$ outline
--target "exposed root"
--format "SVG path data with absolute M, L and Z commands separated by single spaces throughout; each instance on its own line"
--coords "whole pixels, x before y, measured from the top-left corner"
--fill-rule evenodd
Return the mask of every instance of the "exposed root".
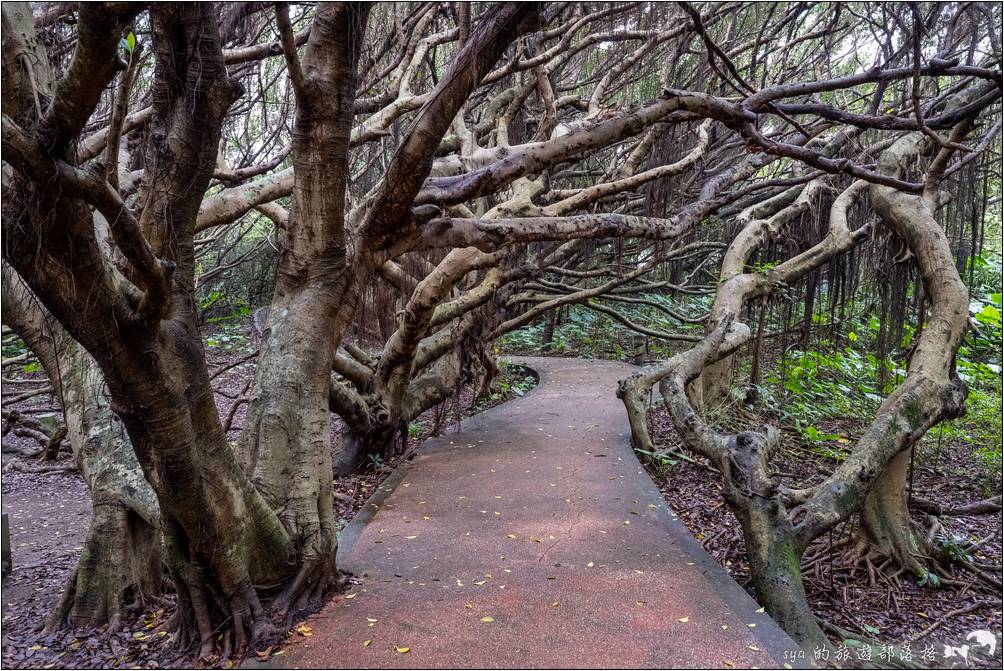
M 123 621 L 142 611 L 159 597 L 162 575 L 160 533 L 125 506 L 117 503 L 100 503 L 93 506 L 94 514 L 85 544 L 77 563 L 65 585 L 59 600 L 45 621 L 43 631 L 52 633 L 66 626 L 104 628 L 105 636 L 111 635 L 121 628 Z
M 288 629 L 297 613 L 306 610 L 312 610 L 320 606 L 331 593 L 341 589 L 347 583 L 347 577 L 337 570 L 333 551 L 325 557 L 304 562 L 296 576 L 276 598 L 272 604 L 277 616 L 283 619 Z

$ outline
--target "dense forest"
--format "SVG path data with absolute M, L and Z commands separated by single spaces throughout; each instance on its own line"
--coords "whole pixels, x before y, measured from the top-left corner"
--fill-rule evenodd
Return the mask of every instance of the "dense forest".
M 804 651 L 832 650 L 847 640 L 861 646 L 984 629 L 1001 636 L 1001 268 L 1001 6 L 990 2 L 546 3 L 3 3 L 3 359 L 4 511 L 37 489 L 61 506 L 80 493 L 81 518 L 66 523 L 77 539 L 40 602 L 4 600 L 4 663 L 15 666 L 67 665 L 233 663 L 280 642 L 295 624 L 342 592 L 352 579 L 336 562 L 339 532 L 393 469 L 464 417 L 522 394 L 534 383 L 505 357 L 527 355 L 611 359 L 639 366 L 605 393 L 617 399 L 635 454 L 703 545 Z M 45 564 L 46 520 L 60 512 L 39 507 L 36 546 L 14 544 L 13 562 Z M 123 642 L 105 657 L 79 640 L 108 640 L 124 631 Z

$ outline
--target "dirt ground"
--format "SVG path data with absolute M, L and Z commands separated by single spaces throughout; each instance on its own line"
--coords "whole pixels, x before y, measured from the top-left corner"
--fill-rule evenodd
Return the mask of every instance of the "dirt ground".
M 191 658 L 178 656 L 167 637 L 154 634 L 157 625 L 172 615 L 171 598 L 166 606 L 151 609 L 112 636 L 106 636 L 100 631 L 65 631 L 45 636 L 36 631 L 56 601 L 73 568 L 91 520 L 90 492 L 76 471 L 66 440 L 57 462 L 44 462 L 44 467 L 58 469 L 47 472 L 26 472 L 20 468 L 38 468 L 43 462 L 15 451 L 38 449 L 38 442 L 9 432 L 3 439 L 2 476 L 3 511 L 10 516 L 13 572 L 2 580 L 2 641 L 0 645 L 0 661 L 5 668 L 165 668 L 191 666 Z M 396 457 L 365 474 L 335 481 L 335 514 L 341 527 L 347 524 L 400 461 L 412 458 L 422 441 L 434 432 L 453 432 L 462 417 L 470 415 L 474 393 L 465 388 L 457 397 L 420 417 L 414 424 L 406 445 Z M 212 381 L 222 419 L 229 418 L 233 404 L 243 395 L 254 374 L 253 357 L 247 357 L 252 346 L 239 339 L 230 348 L 216 347 L 207 350 L 210 374 L 228 368 Z M 524 369 L 506 368 L 493 385 L 493 397 L 481 402 L 479 409 L 500 403 L 517 393 L 512 389 L 530 384 Z M 52 408 L 57 402 L 46 394 L 12 406 L 18 409 Z M 243 425 L 246 405 L 241 403 L 234 412 L 228 436 L 236 441 Z M 4 397 L 15 396 L 32 387 L 27 384 L 4 384 Z M 337 417 L 332 423 L 333 440 L 342 430 Z M 40 373 L 19 374 L 19 379 L 42 379 Z
M 805 575 L 806 594 L 815 614 L 823 621 L 855 634 L 857 639 L 895 645 L 910 644 L 916 662 L 923 664 L 920 653 L 930 646 L 937 650 L 938 662 L 924 665 L 940 667 L 945 644 L 957 647 L 967 644 L 968 633 L 987 629 L 997 637 L 997 652 L 992 660 L 982 659 L 971 639 L 968 667 L 1001 668 L 1000 646 L 1002 639 L 1001 591 L 958 566 L 951 570 L 959 584 L 921 587 L 905 575 L 893 579 L 888 570 L 876 572 L 873 580 L 866 565 L 853 565 L 843 560 L 841 543 L 846 543 L 856 521 L 852 520 L 814 543 L 805 554 L 807 558 L 819 553 Z M 667 500 L 711 555 L 751 592 L 740 524 L 722 499 L 720 477 L 696 458 L 694 463 L 675 457 L 676 464 L 646 464 Z M 1001 493 L 999 479 L 973 477 L 975 459 L 969 444 L 945 445 L 937 461 L 925 454 L 914 469 L 914 491 L 916 495 L 947 506 L 970 503 Z M 970 553 L 974 563 L 994 567 L 986 571 L 1000 578 L 1002 558 L 1002 516 L 1000 512 L 987 515 L 942 518 L 948 534 L 960 545 L 972 539 L 986 540 Z M 790 485 L 818 481 L 835 466 L 831 460 L 795 447 L 786 435 L 775 465 Z M 683 453 L 667 413 L 660 408 L 650 413 L 655 444 Z M 914 520 L 920 530 L 929 528 L 927 515 L 914 512 Z

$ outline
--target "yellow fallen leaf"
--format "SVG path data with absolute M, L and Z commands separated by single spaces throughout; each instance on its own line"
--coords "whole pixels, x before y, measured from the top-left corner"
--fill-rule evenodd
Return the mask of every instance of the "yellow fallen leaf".
M 473 585 L 474 584 L 480 586 L 485 584 L 486 582 L 486 580 L 482 580 L 478 581 L 474 581 Z
M 346 599 L 352 599 L 356 597 L 358 593 L 350 593 L 352 594 L 347 594 L 343 597 Z
M 395 650 L 399 653 L 404 654 L 410 652 L 410 647 L 400 646 L 395 646 Z
M 685 623 L 687 623 L 689 620 L 689 616 L 685 616 L 685 617 L 678 618 L 678 622 Z
M 473 604 L 471 603 L 466 603 L 465 606 L 466 609 L 473 609 Z
M 637 574 L 643 574 L 644 572 L 640 570 L 635 569 L 634 572 Z
M 750 623 L 746 625 L 750 628 L 755 628 L 756 626 L 756 624 L 754 623 Z
M 514 534 L 510 534 L 507 534 L 507 538 L 511 539 L 515 539 L 518 537 Z
M 755 611 L 757 613 L 763 613 L 765 612 L 765 608 L 763 606 Z
M 594 562 L 591 561 L 587 563 L 587 567 L 592 567 L 594 566 Z
M 376 539 L 374 542 L 374 543 L 379 544 L 383 543 L 383 540 L 381 539 Z
M 481 618 L 480 617 L 480 621 L 484 623 L 492 623 L 495 621 L 493 617 L 489 616 L 485 616 Z
M 366 620 L 370 623 L 374 623 L 378 622 L 378 620 L 373 618 L 367 617 Z
M 362 642 L 363 647 L 368 647 L 371 645 L 372 641 L 372 639 L 368 639 Z
M 761 651 L 759 650 L 761 649 L 754 645 L 748 645 L 747 648 L 753 651 Z
M 644 606 L 646 602 L 642 601 L 636 601 L 635 604 L 636 606 L 640 607 Z
M 409 539 L 414 539 L 418 537 L 415 535 L 410 535 L 412 536 L 407 536 L 404 538 Z
M 431 517 L 427 515 L 424 515 L 422 519 L 428 521 L 431 520 Z
M 551 604 L 552 607 L 559 607 L 560 605 L 560 603 L 556 601 Z
M 305 637 L 310 637 L 313 633 L 312 627 L 304 623 L 302 623 L 296 627 L 295 631 Z
M 735 665 L 732 661 L 728 660 L 724 660 L 723 665 L 730 668 L 735 668 Z
M 727 625 L 724 624 L 720 626 L 723 631 L 727 631 L 729 629 L 729 625 Z

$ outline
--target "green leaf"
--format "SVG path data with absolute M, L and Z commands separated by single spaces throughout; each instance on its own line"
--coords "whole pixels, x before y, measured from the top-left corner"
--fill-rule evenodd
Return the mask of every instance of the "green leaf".
M 991 305 L 985 305 L 981 311 L 975 314 L 976 320 L 983 324 L 995 326 L 1002 326 L 1002 313 L 995 307 Z
M 850 333 L 849 331 L 847 336 L 849 341 L 853 343 L 857 341 L 858 339 L 857 335 L 852 330 Z
M 130 53 L 134 52 L 137 42 L 136 35 L 131 31 L 126 37 L 126 43 L 125 47 Z

